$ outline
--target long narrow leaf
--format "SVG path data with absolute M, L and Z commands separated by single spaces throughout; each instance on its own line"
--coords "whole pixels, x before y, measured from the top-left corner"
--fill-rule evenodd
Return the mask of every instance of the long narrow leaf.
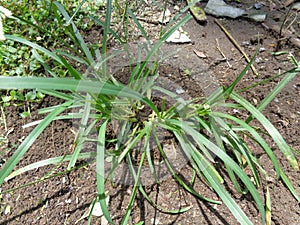
M 291 71 L 287 72 L 287 74 L 277 85 L 261 102 L 257 108 L 260 111 L 262 111 L 277 95 L 283 88 L 299 73 L 294 69 Z M 246 119 L 246 122 L 249 123 L 253 118 L 251 115 L 250 117 Z
M 12 156 L 5 164 L 2 168 L 0 172 L 0 186 L 4 182 L 5 178 L 10 174 L 13 169 L 21 159 L 23 156 L 32 145 L 34 142 L 38 137 L 53 120 L 55 117 L 65 110 L 68 106 L 72 104 L 72 100 L 63 104 L 58 108 L 45 117 L 41 123 L 29 134 L 17 149 L 13 155 Z
M 280 175 L 282 179 L 290 191 L 291 193 L 298 202 L 299 204 L 300 202 L 300 197 L 297 192 L 294 188 L 290 181 L 283 171 L 282 170 L 281 168 L 280 171 Z
M 149 43 L 149 38 L 146 32 L 142 26 L 139 21 L 134 14 L 130 8 L 128 6 L 128 10 L 127 8 L 129 14 L 133 20 L 135 24 L 136 24 L 142 35 Z
M 211 117 L 211 113 L 210 115 L 210 122 L 214 137 L 216 141 L 217 146 L 218 146 L 224 151 L 226 151 L 223 143 L 224 135 L 219 126 L 217 126 L 216 122 L 218 118 L 214 117 L 216 118 Z M 233 171 L 229 165 L 225 164 L 226 169 L 230 179 L 233 184 L 235 188 L 239 193 L 243 193 L 243 192 L 237 180 Z M 236 152 L 235 150 L 234 152 Z M 224 127 L 223 128 L 224 130 Z M 225 129 L 226 131 L 226 128 Z M 238 143 L 237 144 L 238 146 Z
M 107 47 L 108 35 L 110 28 L 111 22 L 112 6 L 112 2 L 111 0 L 107 0 L 106 3 L 106 10 L 105 19 L 103 35 L 102 46 L 102 55 L 104 56 L 106 55 Z
M 70 75 L 76 79 L 82 79 L 82 74 L 78 71 L 69 63 L 68 63 L 66 59 L 63 58 L 65 57 L 59 56 L 61 60 L 61 61 L 63 64 L 68 70 Z
M 113 36 L 115 38 L 122 44 L 126 44 L 125 43 L 121 38 L 115 31 L 110 28 L 108 30 Z M 105 27 L 105 22 L 100 21 L 98 18 L 92 15 L 89 15 L 89 16 L 94 22 L 103 27 Z
M 196 143 L 198 143 L 198 142 L 203 144 L 209 149 L 225 163 L 231 167 L 235 173 L 236 173 L 246 186 L 257 204 L 262 217 L 262 221 L 264 224 L 265 216 L 265 212 L 264 205 L 257 190 L 252 182 L 245 172 L 222 150 L 217 146 L 209 140 L 206 138 L 200 133 L 195 130 L 187 124 L 176 120 L 168 120 L 169 124 L 174 124 L 182 129 L 193 138 Z M 221 193 L 223 193 L 220 189 L 216 186 L 220 192 Z M 223 196 L 227 198 L 227 194 Z M 211 178 L 213 183 L 213 178 Z M 228 202 L 231 203 L 231 201 Z
M 75 141 L 76 146 L 74 151 L 72 155 L 72 157 L 70 161 L 67 169 L 69 169 L 73 167 L 77 161 L 79 155 L 83 145 L 82 145 L 85 141 L 87 137 L 89 132 L 87 133 L 85 132 L 87 132 L 89 128 L 87 126 L 88 121 L 91 110 L 91 96 L 88 94 L 86 94 L 86 100 L 84 106 L 82 115 L 80 125 L 78 132 L 77 140 Z M 96 122 L 96 120 L 94 120 L 90 125 L 91 129 L 93 128 Z
M 105 121 L 101 126 L 98 135 L 97 149 L 96 164 L 96 169 L 97 189 L 100 203 L 103 214 L 105 216 L 106 220 L 112 224 L 114 224 L 110 216 L 108 207 L 106 203 L 105 186 L 105 167 L 104 169 L 105 161 L 105 135 L 107 124 L 108 121 Z
M 36 50 L 36 49 L 33 48 L 32 51 L 32 56 L 40 62 L 43 66 L 46 71 L 53 77 L 58 77 L 57 75 L 52 69 L 39 54 Z
M 130 155 L 127 155 L 128 164 L 135 181 L 132 192 L 127 208 L 126 212 L 122 220 L 121 225 L 127 225 L 128 223 L 129 218 L 134 205 L 134 201 L 136 197 L 137 191 L 139 187 L 141 184 L 139 179 L 141 174 L 143 163 L 145 159 L 146 153 L 144 150 L 141 156 L 140 162 L 137 173 L 136 173 L 130 157 Z
M 223 188 L 215 174 L 212 170 L 212 166 L 208 164 L 207 160 L 204 159 L 198 151 L 194 148 L 187 142 L 183 140 L 182 141 L 179 139 L 182 145 L 184 150 L 196 163 L 199 169 L 204 175 L 207 180 L 211 186 L 216 192 L 239 222 L 244 225 L 252 225 L 251 221 L 248 218 L 245 214 L 231 197 L 227 191 Z M 178 134 L 177 137 L 179 137 Z
M 249 125 L 243 121 L 233 116 L 219 112 L 212 112 L 211 115 L 220 117 L 225 118 L 231 120 L 235 122 L 241 126 L 248 132 L 249 132 L 257 143 L 262 147 L 269 157 L 274 167 L 278 178 L 280 177 L 280 167 L 276 158 L 272 150 L 263 138 L 258 134 L 256 130 Z
M 48 165 L 54 165 L 60 162 L 63 162 L 68 161 L 71 159 L 72 155 L 65 155 L 67 156 L 63 156 L 55 157 L 43 160 L 33 163 L 21 168 L 14 171 L 8 175 L 5 179 L 5 181 L 7 181 L 15 177 L 31 170 L 37 169 Z M 79 154 L 78 159 L 86 159 L 95 158 L 96 154 L 95 152 L 85 152 Z
M 61 92 L 53 90 L 49 90 L 37 89 L 37 91 L 39 91 L 43 93 L 44 94 L 53 96 L 67 101 L 74 99 L 70 94 L 68 94 Z
M 73 29 L 74 34 L 82 50 L 85 54 L 90 65 L 94 63 L 94 60 L 91 53 L 86 44 L 84 40 L 76 26 L 68 14 L 65 9 L 60 3 L 55 1 L 54 3 L 55 5 L 62 14 L 66 20 L 66 21 L 70 21 L 71 24 Z
M 168 38 L 180 27 L 184 25 L 187 21 L 188 21 L 193 17 L 190 15 L 186 15 L 183 19 L 176 24 L 162 36 L 160 40 L 152 47 L 150 51 L 147 55 L 144 61 L 144 63 L 142 63 L 140 69 L 139 67 L 139 72 L 136 74 L 142 74 L 142 70 L 143 72 L 145 68 L 149 61 L 150 63 L 152 58 L 155 54 L 156 54 L 160 47 L 164 44 L 167 39 Z
M 250 61 L 242 71 L 239 75 L 228 88 L 227 87 L 224 93 L 225 94 L 229 96 L 230 96 L 236 85 L 237 85 L 247 72 L 251 66 L 254 62 L 259 49 L 259 47 L 257 47 L 257 49 L 254 55 L 251 59 Z
M 249 166 L 255 181 L 256 185 L 258 186 L 260 185 L 260 181 L 258 173 L 254 163 L 252 159 L 254 157 L 249 153 L 248 148 L 244 141 L 225 123 L 225 121 L 217 117 L 215 119 L 221 127 L 223 127 L 231 137 L 231 140 L 234 141 L 239 151 L 245 158 Z
M 63 64 L 59 57 L 54 53 L 48 50 L 47 49 L 36 44 L 21 37 L 19 37 L 11 35 L 5 35 L 5 37 L 9 40 L 16 41 L 31 47 L 42 52 L 47 56 L 53 59 L 61 64 Z
M 157 108 L 150 100 L 143 96 L 141 94 L 121 85 L 118 86 L 107 82 L 106 83 L 94 81 L 90 81 L 78 80 L 66 78 L 54 78 L 32 77 L 12 77 L 0 76 L 0 89 L 33 89 L 38 88 L 47 90 L 51 89 L 56 90 L 81 91 L 89 93 L 101 94 L 117 96 L 122 93 L 122 97 L 126 97 L 144 102 L 153 110 L 158 114 L 160 113 Z
M 283 138 L 282 136 L 270 121 L 257 109 L 250 103 L 245 99 L 236 93 L 233 92 L 231 95 L 231 98 L 240 104 L 252 114 L 254 118 L 255 118 L 261 123 L 271 136 L 290 164 L 294 169 L 299 170 L 299 166 L 297 160 L 294 155 L 291 149 Z
M 162 147 L 156 134 L 154 134 L 155 136 L 156 142 L 160 151 L 160 153 L 162 156 L 168 168 L 175 179 L 183 188 L 198 198 L 205 201 L 216 204 L 222 204 L 220 203 L 222 202 L 211 199 L 210 199 L 201 195 L 194 190 L 190 185 L 186 184 L 176 173 L 168 159 Z M 176 136 L 177 131 L 173 131 Z M 179 136 L 180 138 L 180 135 Z

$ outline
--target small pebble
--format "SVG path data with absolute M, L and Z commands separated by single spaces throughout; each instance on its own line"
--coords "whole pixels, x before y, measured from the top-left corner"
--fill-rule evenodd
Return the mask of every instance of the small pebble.
M 261 57 L 257 57 L 255 60 L 256 63 L 258 63 L 262 62 L 263 59 Z
M 261 47 L 260 49 L 259 47 L 259 52 L 261 52 L 265 51 L 265 48 Z
M 239 110 L 235 109 L 233 109 L 233 113 L 239 113 Z
M 176 89 L 176 93 L 179 94 L 183 94 L 185 91 L 180 87 Z
M 253 7 L 257 10 L 261 9 L 262 7 L 262 3 L 255 3 Z
M 251 44 L 247 41 L 244 41 L 240 44 L 243 46 L 249 46 Z
M 162 224 L 158 219 L 152 218 L 151 219 L 151 224 L 156 224 L 154 225 Z

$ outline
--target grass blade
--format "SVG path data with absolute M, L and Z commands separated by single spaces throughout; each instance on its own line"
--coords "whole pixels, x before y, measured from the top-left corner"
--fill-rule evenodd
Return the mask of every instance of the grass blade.
M 151 50 L 147 55 L 144 61 L 141 65 L 138 72 L 137 73 L 137 77 L 141 75 L 144 70 L 147 64 L 152 61 L 153 56 L 157 53 L 159 49 L 165 42 L 178 28 L 182 26 L 193 17 L 190 15 L 186 15 L 183 19 L 176 24 L 162 36 L 158 43 L 154 45 L 151 49 Z M 135 74 L 134 75 L 135 77 Z
M 63 64 L 59 57 L 54 53 L 50 51 L 45 48 L 38 45 L 25 39 L 24 38 L 11 35 L 5 35 L 5 37 L 9 40 L 15 41 L 26 45 L 42 52 L 47 56 L 53 59 L 63 65 Z
M 61 56 L 58 57 L 62 60 L 61 61 L 66 68 L 67 68 L 70 75 L 76 79 L 80 79 L 78 80 L 82 79 L 82 77 L 81 73 L 76 70 L 73 66 L 68 63 L 66 59 L 65 59 Z
M 55 1 L 54 3 L 57 8 L 62 14 L 64 17 L 66 21 L 70 21 L 73 30 L 73 34 L 76 39 L 76 41 L 81 48 L 87 58 L 89 64 L 91 65 L 95 62 L 94 61 L 93 57 L 84 40 L 76 26 L 68 14 L 65 9 L 59 2 Z
M 112 224 L 114 224 L 110 216 L 108 207 L 106 203 L 105 186 L 105 167 L 104 169 L 105 161 L 105 134 L 108 121 L 104 121 L 104 122 L 101 126 L 98 135 L 97 149 L 96 164 L 96 169 L 97 189 L 100 203 L 103 214 L 108 222 Z
M 139 93 L 132 90 L 120 84 L 118 86 L 107 82 L 103 83 L 103 82 L 92 81 L 78 80 L 67 78 L 54 78 L 32 77 L 10 77 L 0 76 L 0 89 L 33 89 L 38 88 L 47 90 L 51 89 L 56 90 L 81 91 L 89 93 L 102 94 L 108 95 L 117 96 L 122 92 L 122 97 L 126 97 L 144 102 L 156 113 L 159 114 L 157 107 L 147 98 L 143 96 Z
M 257 108 L 260 111 L 262 111 L 276 96 L 282 90 L 298 73 L 294 68 L 293 70 L 287 73 L 287 74 L 277 85 L 263 100 Z M 248 116 L 250 117 L 246 119 L 246 122 L 249 123 L 253 118 L 253 116 Z
M 211 199 L 205 197 L 196 192 L 192 187 L 184 182 L 176 173 L 169 161 L 161 145 L 157 135 L 155 134 L 154 133 L 156 141 L 161 154 L 168 168 L 177 182 L 186 190 L 198 198 L 205 201 L 216 204 L 222 204 L 220 203 L 222 202 Z M 173 131 L 177 138 L 180 137 L 180 133 L 179 135 L 176 131 Z M 180 141 L 180 138 L 179 139 Z
M 234 160 L 230 157 L 221 149 L 213 143 L 200 133 L 195 130 L 187 124 L 176 120 L 168 120 L 169 123 L 179 127 L 184 130 L 187 134 L 191 136 L 196 143 L 201 143 L 209 149 L 226 164 L 231 167 L 231 168 L 235 173 L 243 182 L 246 186 L 250 192 L 258 207 L 262 217 L 263 225 L 265 221 L 265 212 L 264 205 L 257 190 L 252 182 L 245 172 L 238 166 Z M 215 179 L 217 179 L 210 174 L 207 174 L 208 177 L 215 186 L 219 192 L 226 200 L 226 203 L 233 207 L 234 212 L 237 213 L 236 217 L 240 218 L 244 218 L 243 214 L 239 214 L 240 210 L 237 210 L 235 205 L 232 201 L 227 198 L 231 196 L 226 195 L 218 184 L 216 184 Z M 197 154 L 197 151 L 192 151 L 191 154 Z M 198 164 L 202 166 L 202 164 Z
M 80 127 L 78 131 L 78 135 L 76 140 L 75 141 L 76 146 L 74 151 L 72 155 L 72 157 L 70 161 L 67 169 L 71 169 L 75 164 L 76 163 L 80 152 L 82 148 L 82 144 L 85 142 L 89 132 L 89 128 L 86 128 L 89 117 L 91 110 L 91 96 L 88 94 L 86 94 L 86 97 L 82 115 L 80 125 Z M 95 120 L 90 124 L 90 128 L 91 130 L 94 126 L 96 122 Z
M 256 130 L 245 122 L 233 116 L 219 112 L 211 112 L 211 115 L 228 119 L 229 120 L 231 120 L 237 123 L 238 124 L 248 132 L 250 133 L 256 142 L 257 143 L 262 147 L 269 157 L 275 169 L 277 176 L 277 180 L 280 176 L 280 167 L 276 158 L 272 150 L 263 138 L 258 134 Z
M 216 122 L 231 136 L 231 137 L 229 141 L 235 142 L 233 144 L 239 152 L 240 153 L 244 156 L 248 165 L 249 166 L 255 181 L 256 186 L 260 186 L 260 182 L 261 184 L 259 177 L 254 161 L 252 159 L 254 156 L 249 152 L 249 148 L 248 147 L 242 139 L 233 131 L 231 127 L 226 124 L 225 121 L 217 117 L 215 117 Z M 238 185 L 237 182 L 236 185 Z
M 297 160 L 294 155 L 291 149 L 278 131 L 264 115 L 250 103 L 245 99 L 236 93 L 233 92 L 231 95 L 231 98 L 241 105 L 248 111 L 253 115 L 253 117 L 257 119 L 268 132 L 272 137 L 274 141 L 282 152 L 290 164 L 294 169 L 299 170 L 299 166 Z
M 68 101 L 74 99 L 74 97 L 72 97 L 72 95 L 57 91 L 53 90 L 47 90 L 41 89 L 37 89 L 37 91 L 39 91 L 43 93 L 44 94 L 54 96 L 54 97 L 62 99 Z
M 265 188 L 267 188 L 266 193 L 266 225 L 271 225 L 271 210 L 272 208 L 271 199 L 268 186 Z
M 288 178 L 282 170 L 281 168 L 280 171 L 280 175 L 283 181 L 291 193 L 298 202 L 299 204 L 300 202 L 300 198 L 297 192 L 296 191 Z
M 39 54 L 36 50 L 37 49 L 32 49 L 32 56 L 40 62 L 43 66 L 46 71 L 53 77 L 59 77 L 56 74 L 45 61 Z
M 121 38 L 115 31 L 110 28 L 108 29 L 109 33 L 111 33 L 115 39 L 119 41 L 122 45 L 126 43 L 121 39 Z M 97 24 L 103 27 L 105 27 L 105 22 L 100 21 L 97 17 L 90 15 L 89 17 Z
M 199 169 L 203 174 L 211 186 L 217 193 L 239 222 L 244 225 L 252 225 L 252 223 L 245 214 L 231 197 L 227 191 L 223 188 L 215 174 L 211 169 L 213 167 L 207 163 L 207 159 L 206 161 L 197 150 L 192 148 L 193 147 L 187 143 L 189 142 L 183 141 L 184 150 L 196 163 Z
M 127 209 L 125 215 L 122 220 L 121 225 L 127 225 L 129 220 L 130 214 L 134 205 L 134 201 L 136 197 L 137 191 L 139 186 L 141 185 L 139 177 L 140 177 L 144 160 L 145 160 L 146 152 L 144 150 L 141 156 L 140 162 L 137 173 L 136 173 L 130 157 L 130 155 L 127 155 L 128 164 L 135 181 L 132 192 Z
M 71 159 L 72 155 L 67 155 L 63 156 L 55 157 L 43 160 L 33 163 L 21 168 L 14 171 L 7 176 L 4 181 L 7 181 L 15 177 L 31 170 L 33 170 L 49 165 L 54 165 L 58 163 L 68 161 Z M 83 153 L 80 153 L 78 157 L 78 159 L 88 159 L 93 158 L 97 155 L 93 152 L 87 152 Z
M 21 159 L 23 156 L 32 145 L 34 142 L 38 137 L 53 120 L 54 118 L 62 112 L 69 106 L 72 104 L 72 100 L 63 104 L 59 107 L 46 116 L 41 123 L 38 124 L 34 129 L 25 139 L 17 149 L 13 155 L 9 159 L 2 168 L 0 172 L 0 185 L 2 185 L 6 177 L 10 174 L 13 169 Z
M 222 140 L 226 138 L 230 143 L 230 139 L 225 136 L 218 125 L 217 126 L 216 122 L 218 118 L 214 118 L 210 116 L 210 122 L 213 133 L 214 136 L 213 136 L 216 141 L 217 146 L 219 146 L 219 148 L 226 152 L 225 147 Z M 225 164 L 226 169 L 230 179 L 234 186 L 237 192 L 242 193 L 244 193 L 243 192 L 237 180 L 233 171 L 230 167 L 229 165 Z M 220 124 L 222 126 L 223 125 L 223 128 L 225 131 L 227 127 L 224 129 L 224 124 Z M 239 143 L 236 143 L 236 146 L 239 146 Z M 238 151 L 234 151 L 235 154 Z M 235 143 L 232 144 L 235 145 Z M 218 122 L 220 123 L 220 121 Z M 238 149 L 237 147 L 236 149 Z
M 127 10 L 129 14 L 133 20 L 135 24 L 136 24 L 142 35 L 148 42 L 150 41 L 148 36 L 146 32 L 142 26 L 139 21 L 134 14 L 130 8 L 129 6 Z
M 107 46 L 108 36 L 110 28 L 111 22 L 112 6 L 112 2 L 111 0 L 107 0 L 106 3 L 106 13 L 104 27 L 103 35 L 102 46 L 102 55 L 105 56 L 106 56 Z

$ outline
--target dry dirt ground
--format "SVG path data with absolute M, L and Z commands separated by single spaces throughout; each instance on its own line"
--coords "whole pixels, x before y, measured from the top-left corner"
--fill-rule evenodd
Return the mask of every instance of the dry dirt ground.
M 96 195 L 96 189 L 94 163 L 64 175 L 5 194 L 0 199 L 1 213 L 0 224 L 74 224 L 88 209 L 91 202 Z M 178 78 L 179 84 L 190 96 L 197 96 L 199 89 L 205 94 L 210 91 L 203 85 L 203 81 L 210 80 L 213 86 L 228 85 L 242 70 L 246 64 L 245 58 L 214 21 L 214 17 L 208 16 L 208 24 L 200 25 L 193 18 L 183 28 L 192 39 L 192 44 L 165 44 L 160 50 L 166 54 L 180 48 L 181 52 L 176 56 L 169 57 L 161 70 L 161 74 Z M 271 55 L 275 51 L 286 51 L 292 54 L 299 60 L 300 56 L 299 45 L 291 42 L 291 36 L 299 38 L 299 25 L 294 24 L 295 33 L 286 33 L 280 37 L 276 28 L 282 24 L 287 9 L 282 8 L 277 5 L 269 12 L 267 20 L 263 24 L 243 19 L 229 19 L 219 18 L 220 22 L 242 47 L 248 56 L 252 57 L 257 47 L 257 35 L 260 34 L 261 47 L 254 64 L 259 76 L 255 76 L 250 70 L 244 78 L 238 88 L 245 87 L 292 68 L 286 54 L 278 56 Z M 180 224 L 184 225 L 205 224 L 213 225 L 220 224 L 237 224 L 237 222 L 225 205 L 215 205 L 198 200 L 193 196 L 184 191 L 170 176 L 159 185 L 150 185 L 145 188 L 150 197 L 159 205 L 167 209 L 175 209 L 186 206 L 191 206 L 190 210 L 184 213 L 175 215 L 167 214 L 155 209 L 138 193 L 129 224 L 133 224 L 143 220 L 147 224 Z M 300 141 L 299 137 L 300 129 L 300 79 L 297 75 L 263 112 L 281 133 L 289 144 L 300 152 Z M 70 121 L 55 121 L 45 130 L 26 154 L 18 166 L 21 167 L 42 159 L 62 155 L 69 151 L 75 137 L 71 131 L 72 125 Z M 31 130 L 21 128 L 24 124 L 42 118 L 36 111 L 44 107 L 54 105 L 59 102 L 53 98 L 47 97 L 40 102 L 31 105 L 31 118 L 22 119 L 19 115 L 25 108 L 11 106 L 4 109 L 6 125 L 9 132 L 7 144 L 1 146 L 1 160 L 6 159 L 13 154 L 19 144 Z M 300 225 L 300 211 L 299 204 L 287 190 L 280 180 L 270 179 L 268 183 L 272 201 L 272 224 L 283 225 Z M 115 187 L 109 186 L 110 196 L 109 204 L 114 221 L 119 224 L 125 212 L 131 193 L 131 186 L 117 185 Z M 249 195 L 241 195 L 234 192 L 232 185 L 225 183 L 227 189 L 254 224 L 261 224 L 258 210 Z M 244 92 L 242 95 L 255 105 L 259 103 L 278 82 L 282 78 L 277 78 L 267 83 Z M 44 167 L 26 173 L 7 182 L 0 188 L 3 190 L 15 187 L 44 176 L 51 167 Z M 300 193 L 300 173 L 291 169 L 276 146 L 272 146 L 273 150 L 298 193 Z M 218 199 L 214 192 L 197 178 L 194 187 L 196 191 L 210 198 Z M 254 150 L 260 160 L 270 174 L 274 175 L 271 163 L 265 153 L 259 150 Z M 180 171 L 180 175 L 188 181 L 192 176 L 189 165 L 185 165 Z M 254 1 L 243 1 L 239 6 L 245 8 L 253 5 Z M 202 51 L 206 58 L 198 57 L 193 50 Z M 92 224 L 100 224 L 100 219 L 94 216 Z M 262 186 L 259 190 L 263 198 L 266 190 Z M 263 8 L 266 12 L 270 10 L 268 1 Z M 10 212 L 5 214 L 2 209 L 10 207 Z M 175 3 L 183 8 L 184 2 L 179 1 Z M 87 220 L 83 219 L 77 224 L 87 224 Z M 58 171 L 62 171 L 67 165 L 63 165 Z M 5 130 L 2 126 L 1 133 L 5 135 Z M 142 23 L 151 28 L 152 24 Z M 174 4 L 170 4 L 170 9 L 173 10 Z M 277 50 L 278 40 L 282 39 Z

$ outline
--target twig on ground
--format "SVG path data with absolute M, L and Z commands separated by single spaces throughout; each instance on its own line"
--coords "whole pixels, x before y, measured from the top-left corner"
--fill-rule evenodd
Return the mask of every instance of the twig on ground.
M 246 61 L 248 62 L 246 63 L 250 63 L 250 59 L 249 58 L 244 51 L 240 46 L 235 40 L 232 36 L 226 29 L 226 28 L 222 26 L 220 22 L 216 19 L 214 20 L 216 24 L 220 27 L 227 36 L 229 39 L 234 45 L 243 55 L 244 56 Z M 255 68 L 253 64 L 251 64 L 251 68 L 254 74 L 257 76 L 259 75 Z
M 137 19 L 143 22 L 156 25 L 157 25 L 161 24 L 157 21 L 152 20 L 140 17 L 136 17 Z
M 6 133 L 8 129 L 7 128 L 6 118 L 2 105 L 1 107 L 1 111 L 2 117 L 1 115 L 2 118 L 5 130 Z
M 227 58 L 220 48 L 220 46 L 217 38 L 216 37 L 217 48 L 216 46 L 217 49 L 226 61 L 227 64 L 229 68 L 232 68 L 232 66 L 229 62 Z
M 283 38 L 283 30 L 284 26 L 286 23 L 290 14 L 290 12 L 292 8 L 292 6 L 290 6 L 286 14 L 282 23 L 281 24 L 279 31 L 279 39 L 277 39 L 276 51 L 278 51 L 280 47 L 282 40 L 286 39 L 286 37 Z
M 288 10 L 282 23 L 280 27 L 280 33 L 279 31 L 280 38 L 282 35 L 283 28 L 286 23 L 291 11 L 292 7 L 291 5 Z

